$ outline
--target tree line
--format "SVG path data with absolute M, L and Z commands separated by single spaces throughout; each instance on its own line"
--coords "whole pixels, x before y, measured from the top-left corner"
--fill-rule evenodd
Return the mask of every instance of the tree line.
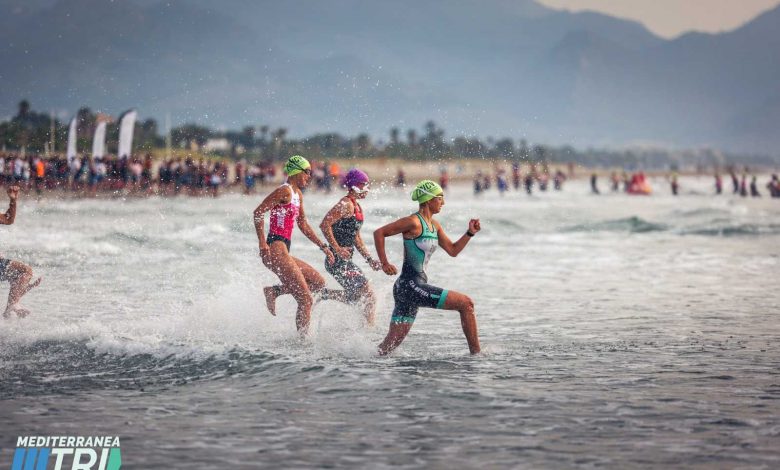
M 391 128 L 386 139 L 375 140 L 365 132 L 351 137 L 336 133 L 322 133 L 298 139 L 289 138 L 285 127 L 273 128 L 267 125 L 245 126 L 240 130 L 218 131 L 194 122 L 171 128 L 169 135 L 171 147 L 204 151 L 210 141 L 219 140 L 227 145 L 210 153 L 227 158 L 267 161 L 279 161 L 297 153 L 319 160 L 383 157 L 420 161 L 442 161 L 453 158 L 554 163 L 573 163 L 591 167 L 611 167 L 655 169 L 723 166 L 736 163 L 747 163 L 771 166 L 778 165 L 778 159 L 768 156 L 727 154 L 711 149 L 673 151 L 661 149 L 623 150 L 588 149 L 579 151 L 570 146 L 531 145 L 524 139 L 502 138 L 498 139 L 461 136 L 446 139 L 446 132 L 433 121 L 428 121 L 420 130 Z M 47 114 L 34 111 L 26 99 L 19 103 L 16 116 L 0 124 L 0 145 L 3 151 L 15 151 L 65 153 L 69 122 L 63 122 Z M 136 121 L 133 146 L 135 152 L 143 153 L 166 147 L 166 136 L 162 136 L 156 119 L 145 119 Z M 113 122 L 112 117 L 93 112 L 88 106 L 77 111 L 77 152 L 90 152 L 95 128 L 101 120 Z M 107 126 L 106 150 L 116 154 L 119 134 L 118 122 Z

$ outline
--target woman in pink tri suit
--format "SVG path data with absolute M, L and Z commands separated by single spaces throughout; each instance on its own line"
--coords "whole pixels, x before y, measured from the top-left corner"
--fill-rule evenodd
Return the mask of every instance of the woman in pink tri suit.
M 312 292 L 318 292 L 324 289 L 325 283 L 324 279 L 313 267 L 301 260 L 290 255 L 291 240 L 293 229 L 296 223 L 303 234 L 323 251 L 330 262 L 333 263 L 333 255 L 325 242 L 321 241 L 306 219 L 303 204 L 303 195 L 301 189 L 307 186 L 311 178 L 311 164 L 303 157 L 294 155 L 285 163 L 284 170 L 288 177 L 287 182 L 268 195 L 254 211 L 254 221 L 259 243 L 260 254 L 263 264 L 279 277 L 281 284 L 264 288 L 266 303 L 271 314 L 275 315 L 275 301 L 278 296 L 291 293 L 297 303 L 296 326 L 300 333 L 306 334 L 310 323 L 312 303 Z M 265 212 L 270 212 L 270 223 L 268 237 L 264 232 L 264 216 Z

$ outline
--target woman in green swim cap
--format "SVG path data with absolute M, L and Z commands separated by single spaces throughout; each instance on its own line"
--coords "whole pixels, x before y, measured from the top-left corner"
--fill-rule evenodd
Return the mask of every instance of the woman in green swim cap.
M 308 185 L 311 179 L 311 170 L 309 162 L 303 156 L 290 156 L 283 169 L 287 175 L 287 181 L 264 199 L 254 212 L 254 221 L 259 243 L 260 255 L 264 265 L 279 277 L 281 284 L 264 288 L 266 304 L 271 314 L 275 316 L 275 301 L 278 296 L 290 293 L 297 302 L 296 323 L 297 329 L 303 334 L 307 333 L 310 322 L 312 302 L 312 292 L 323 291 L 325 284 L 323 277 L 311 266 L 305 262 L 290 255 L 292 229 L 296 223 L 303 234 L 323 251 L 330 262 L 333 263 L 333 255 L 325 242 L 321 241 L 306 219 L 304 210 L 302 189 Z M 264 214 L 270 211 L 269 233 L 266 238 L 264 231 Z
M 436 183 L 430 180 L 424 180 L 417 185 L 412 193 L 412 199 L 420 205 L 417 213 L 401 218 L 374 231 L 374 239 L 378 257 L 386 274 L 393 275 L 398 273 L 397 268 L 388 261 L 385 251 L 385 238 L 403 233 L 404 258 L 401 274 L 396 281 L 393 288 L 393 295 L 395 303 L 388 334 L 378 348 L 380 355 L 387 355 L 402 342 L 410 330 L 420 307 L 434 308 L 459 311 L 462 327 L 471 354 L 480 353 L 480 347 L 473 301 L 466 295 L 455 291 L 443 289 L 429 284 L 425 268 L 437 245 L 454 258 L 463 250 L 470 240 L 481 228 L 479 219 L 470 219 L 466 233 L 453 243 L 443 230 L 439 222 L 433 216 L 439 213 L 444 205 L 444 196 L 442 188 Z

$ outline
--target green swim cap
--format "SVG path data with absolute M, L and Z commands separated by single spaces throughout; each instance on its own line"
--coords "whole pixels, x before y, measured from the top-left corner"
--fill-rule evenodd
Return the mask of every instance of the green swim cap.
M 443 190 L 439 184 L 431 180 L 423 180 L 417 184 L 411 194 L 412 200 L 422 204 L 429 201 L 435 197 L 443 194 Z
M 295 155 L 290 157 L 287 161 L 284 166 L 284 171 L 288 176 L 292 176 L 299 173 L 303 172 L 311 166 L 308 160 L 303 157 L 299 155 Z

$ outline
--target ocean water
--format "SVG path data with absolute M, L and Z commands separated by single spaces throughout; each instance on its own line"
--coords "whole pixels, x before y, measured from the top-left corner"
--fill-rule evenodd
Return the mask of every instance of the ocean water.
M 363 327 L 358 310 L 326 300 L 314 308 L 311 336 L 302 340 L 296 333 L 292 298 L 280 298 L 277 318 L 267 314 L 260 288 L 277 280 L 259 261 L 251 213 L 263 196 L 226 195 L 217 199 L 21 200 L 16 225 L 0 228 L 4 256 L 28 261 L 45 281 L 22 302 L 34 312 L 27 319 L 0 321 L 0 466 L 9 466 L 17 435 L 120 435 L 124 468 L 594 468 L 780 468 L 780 201 L 711 195 L 710 179 L 683 178 L 681 197 L 671 197 L 663 180 L 655 180 L 656 194 L 648 198 L 614 194 L 590 195 L 585 181 L 571 181 L 562 192 L 473 196 L 466 185 L 449 190 L 440 220 L 452 239 L 464 233 L 469 217 L 481 217 L 483 229 L 457 259 L 437 250 L 428 268 L 430 283 L 469 294 L 475 301 L 483 354 L 470 357 L 456 312 L 422 309 L 409 337 L 391 357 L 378 358 L 373 351 L 386 332 L 392 306 L 392 278 L 364 267 L 379 298 L 377 327 Z M 372 229 L 415 210 L 405 191 L 379 187 L 363 203 L 367 216 L 363 234 L 370 246 Z M 314 227 L 338 195 L 306 194 L 306 210 Z M 297 231 L 292 251 L 324 273 L 321 253 Z M 401 239 L 388 240 L 390 259 L 401 266 Z

